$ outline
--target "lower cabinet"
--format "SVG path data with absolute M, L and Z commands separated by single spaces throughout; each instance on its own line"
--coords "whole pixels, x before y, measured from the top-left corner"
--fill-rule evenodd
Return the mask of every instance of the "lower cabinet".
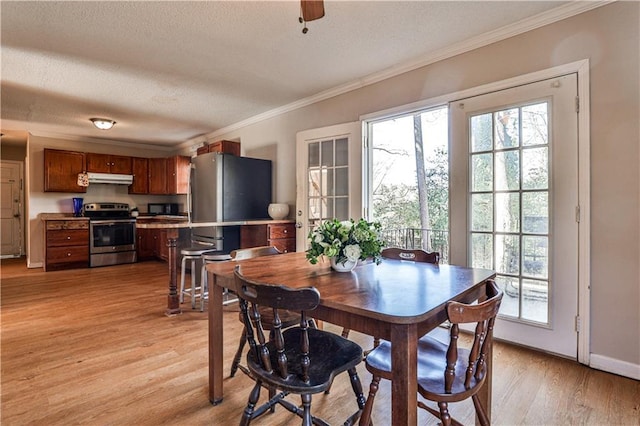
M 276 223 L 278 224 L 254 225 L 245 225 L 241 227 L 241 248 L 246 248 L 270 245 L 276 247 L 279 251 L 284 253 L 296 251 L 296 244 L 295 223 Z
M 85 268 L 89 266 L 89 224 L 88 220 L 47 220 L 45 223 L 45 263 L 44 270 L 47 271 L 64 269 Z
M 152 260 L 161 260 L 167 262 L 169 259 L 169 249 L 168 244 L 167 229 L 157 228 L 136 228 L 136 243 L 137 257 L 139 261 Z M 180 250 L 188 246 L 190 242 L 190 230 L 187 228 L 180 228 L 178 239 L 176 243 L 177 261 L 178 265 L 181 258 Z

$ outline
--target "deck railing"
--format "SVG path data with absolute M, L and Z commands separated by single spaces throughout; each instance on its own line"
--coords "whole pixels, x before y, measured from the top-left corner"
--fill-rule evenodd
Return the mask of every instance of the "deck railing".
M 402 228 L 404 229 L 384 230 L 382 233 L 382 237 L 388 247 L 394 247 L 412 249 L 424 249 L 428 251 L 436 251 L 440 253 L 441 259 L 441 263 L 448 264 L 449 254 L 449 231 L 429 229 L 411 228 Z M 426 241 L 426 245 L 422 244 Z

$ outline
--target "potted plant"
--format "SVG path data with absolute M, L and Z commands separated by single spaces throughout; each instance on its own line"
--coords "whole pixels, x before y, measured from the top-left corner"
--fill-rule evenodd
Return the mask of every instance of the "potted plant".
M 370 222 L 361 218 L 357 222 L 352 219 L 345 221 L 334 219 L 327 220 L 309 233 L 310 247 L 306 252 L 306 257 L 311 264 L 316 264 L 319 257 L 323 255 L 329 258 L 333 269 L 340 271 L 349 271 L 353 269 L 359 260 L 371 259 L 378 265 L 381 261 L 381 253 L 384 243 L 380 238 L 381 225 L 377 222 Z

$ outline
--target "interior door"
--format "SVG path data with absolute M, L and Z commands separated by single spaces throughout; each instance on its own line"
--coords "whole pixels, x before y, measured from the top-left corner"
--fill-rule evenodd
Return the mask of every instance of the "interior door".
M 1 186 L 0 191 L 1 200 L 0 207 L 0 233 L 1 239 L 0 257 L 18 257 L 22 255 L 22 244 L 22 218 L 23 214 L 22 191 L 22 165 L 20 162 L 8 161 L 2 161 L 0 169 L 0 182 Z
M 299 132 L 296 139 L 297 194 L 296 207 L 296 251 L 306 251 L 309 231 L 326 219 L 334 218 L 341 220 L 356 219 L 362 217 L 362 122 L 353 122 Z
M 457 212 L 451 219 L 453 261 L 496 270 L 497 281 L 505 293 L 495 329 L 495 337 L 577 359 L 578 336 L 576 329 L 578 298 L 578 216 L 579 212 L 578 187 L 578 152 L 577 75 L 571 74 L 564 76 L 457 101 L 451 104 L 452 168 L 452 210 Z

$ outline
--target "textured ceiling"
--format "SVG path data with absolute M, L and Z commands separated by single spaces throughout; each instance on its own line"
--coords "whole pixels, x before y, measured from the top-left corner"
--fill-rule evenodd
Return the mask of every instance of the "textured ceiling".
M 0 2 L 1 25 L 1 104 L 2 132 L 9 136 L 27 131 L 40 135 L 76 138 L 101 138 L 169 147 L 211 133 L 252 117 L 378 73 L 386 72 L 488 33 L 558 7 L 566 7 L 568 2 L 522 1 L 408 1 L 325 1 L 325 18 L 308 23 L 309 32 L 302 35 L 298 1 L 120 2 L 8 2 Z M 109 117 L 118 122 L 109 132 L 96 130 L 87 120 L 91 117 Z

